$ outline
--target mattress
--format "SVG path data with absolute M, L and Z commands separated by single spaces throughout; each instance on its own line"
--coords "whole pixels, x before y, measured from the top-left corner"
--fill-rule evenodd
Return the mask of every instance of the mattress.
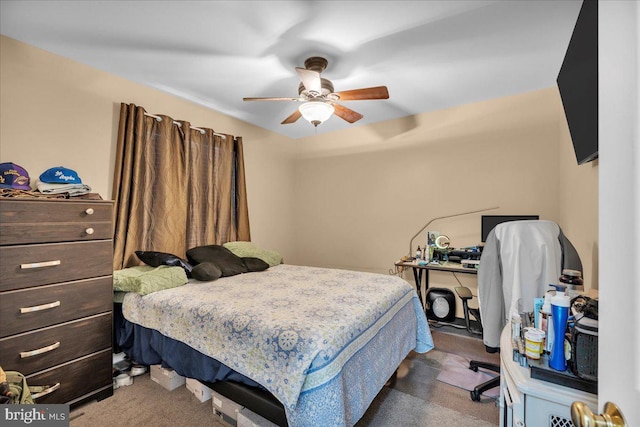
M 249 273 L 223 278 L 213 282 L 191 282 L 187 285 L 146 295 L 126 294 L 123 303 L 123 316 L 130 322 L 177 341 L 206 356 L 264 388 L 283 404 L 289 426 L 318 425 L 353 425 L 362 416 L 377 393 L 409 351 L 425 352 L 434 347 L 422 308 L 413 287 L 399 277 L 360 272 L 288 265 L 279 265 L 263 272 Z

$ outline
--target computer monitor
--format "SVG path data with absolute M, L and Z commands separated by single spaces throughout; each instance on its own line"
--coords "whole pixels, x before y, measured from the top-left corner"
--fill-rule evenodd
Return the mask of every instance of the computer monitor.
M 481 220 L 481 242 L 486 242 L 487 237 L 492 229 L 499 224 L 504 222 L 522 220 L 539 220 L 539 215 L 482 215 Z

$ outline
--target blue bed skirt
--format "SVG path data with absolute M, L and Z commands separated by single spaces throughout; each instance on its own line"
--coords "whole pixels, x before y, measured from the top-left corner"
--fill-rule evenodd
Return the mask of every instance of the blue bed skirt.
M 133 362 L 145 365 L 158 365 L 175 370 L 179 375 L 208 382 L 225 381 L 232 381 L 263 389 L 258 383 L 238 373 L 222 363 L 206 355 L 179 341 L 166 337 L 159 332 L 127 321 L 122 315 L 122 304 L 114 304 L 114 332 L 118 346 Z

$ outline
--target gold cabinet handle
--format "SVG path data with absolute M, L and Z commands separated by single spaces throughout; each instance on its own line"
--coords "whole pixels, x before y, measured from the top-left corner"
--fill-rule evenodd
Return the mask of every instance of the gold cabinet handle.
M 22 358 L 26 358 L 34 356 L 45 353 L 51 351 L 60 347 L 60 342 L 59 342 L 54 343 L 54 344 L 34 350 L 25 352 L 20 352 L 20 357 Z
M 21 264 L 20 268 L 23 269 L 31 269 L 47 267 L 56 266 L 61 264 L 61 260 L 52 260 L 54 261 L 49 261 L 33 263 Z
M 613 402 L 606 402 L 604 406 L 604 412 L 599 415 L 594 414 L 587 406 L 585 403 L 579 401 L 573 403 L 571 407 L 571 415 L 574 426 L 579 427 L 626 427 L 627 425 L 622 413 L 618 407 Z
M 35 393 L 30 396 L 34 399 L 36 399 L 42 397 L 55 391 L 60 388 L 60 383 L 56 383 L 56 384 L 48 388 L 39 393 Z
M 86 229 L 85 232 L 88 235 L 92 235 L 94 233 L 94 229 L 90 227 Z
M 35 306 L 27 307 L 21 307 L 20 309 L 20 313 L 22 314 L 49 309 L 57 307 L 61 305 L 60 300 L 49 303 Z
M 87 215 L 91 215 L 94 214 L 94 209 L 92 208 L 87 208 L 85 211 L 85 212 Z

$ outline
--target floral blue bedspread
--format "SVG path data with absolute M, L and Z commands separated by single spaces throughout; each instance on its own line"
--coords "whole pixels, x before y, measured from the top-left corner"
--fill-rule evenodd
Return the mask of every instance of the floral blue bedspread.
M 313 391 L 332 384 L 351 358 L 377 336 L 384 336 L 381 332 L 401 311 L 405 311 L 403 323 L 411 323 L 408 350 L 388 363 L 399 363 L 409 350 L 425 352 L 433 348 L 433 342 L 414 288 L 399 277 L 371 273 L 281 264 L 262 272 L 248 273 L 207 282 L 194 281 L 181 287 L 165 290 L 142 296 L 130 293 L 124 297 L 123 314 L 131 322 L 160 331 L 164 335 L 183 342 L 261 384 L 282 402 L 289 415 L 293 413 L 302 394 L 312 395 Z

